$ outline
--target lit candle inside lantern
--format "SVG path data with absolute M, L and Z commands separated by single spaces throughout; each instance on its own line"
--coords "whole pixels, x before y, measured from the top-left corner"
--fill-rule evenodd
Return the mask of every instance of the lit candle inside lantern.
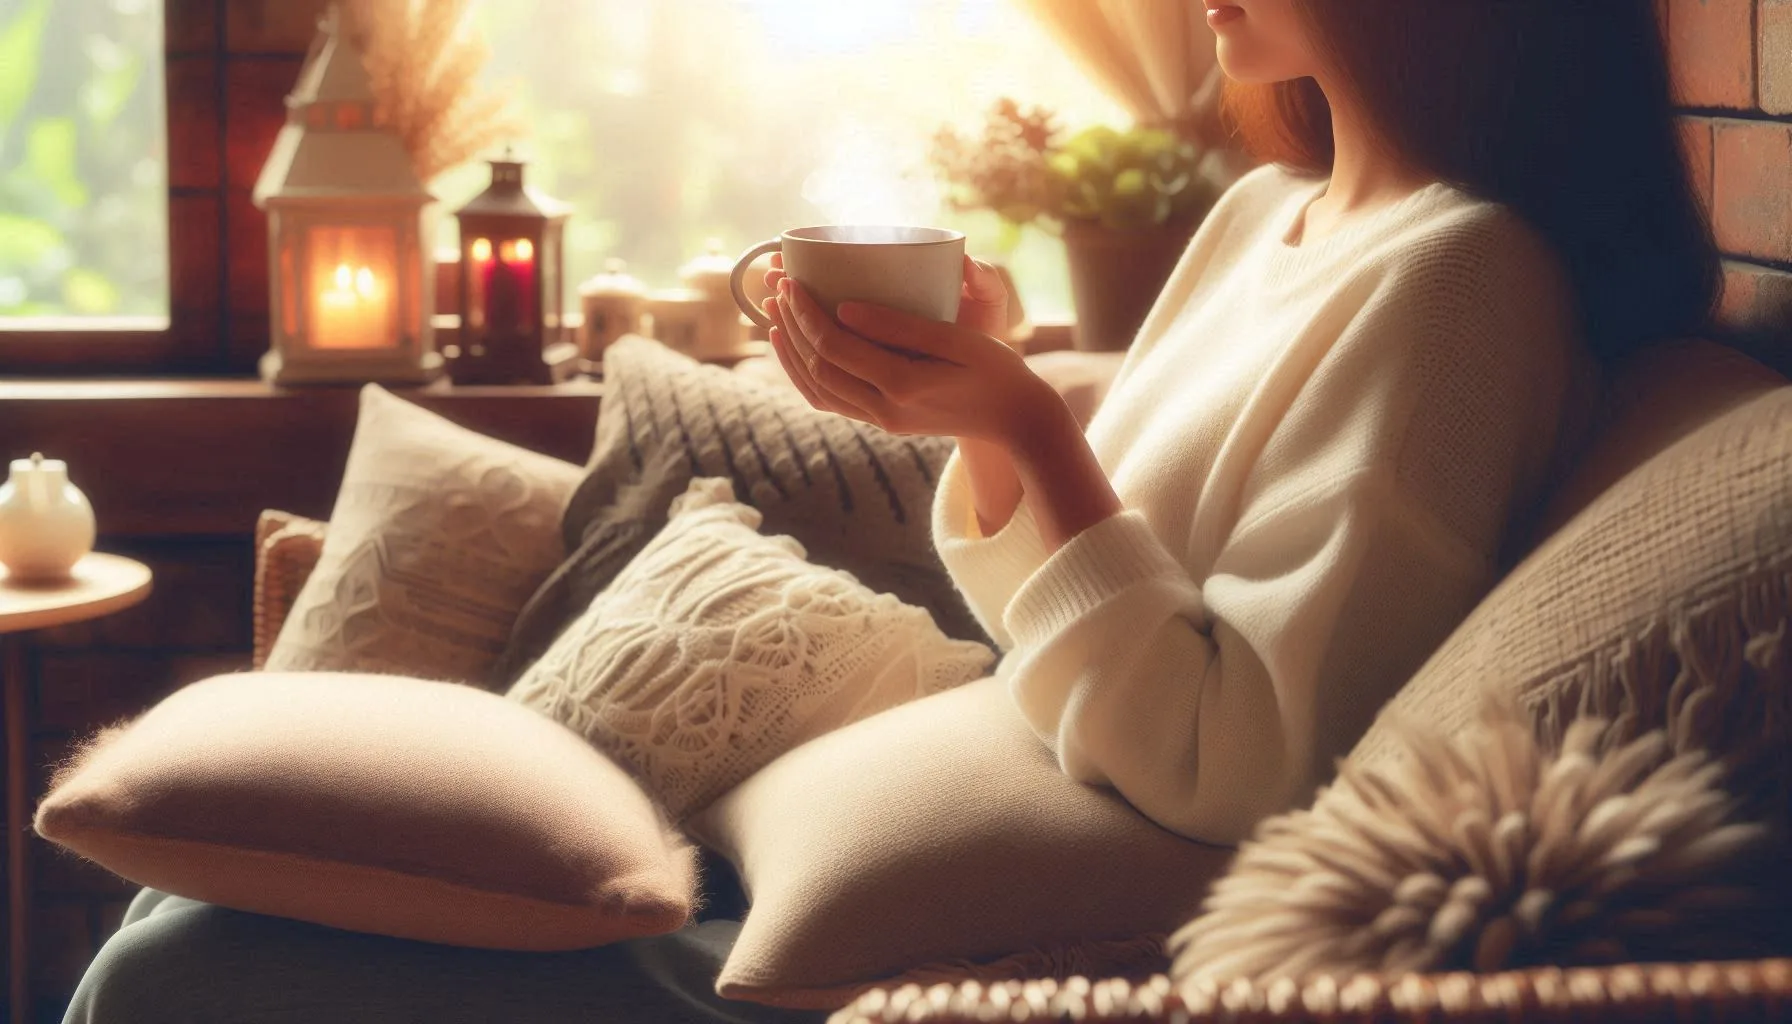
M 393 344 L 390 295 L 369 266 L 355 267 L 345 263 L 339 265 L 327 283 L 329 287 L 317 295 L 313 347 L 321 349 L 365 349 L 385 347 Z
M 469 294 L 463 296 L 464 313 L 471 327 L 483 328 L 486 321 L 486 307 L 490 292 L 490 281 L 492 270 L 493 247 L 489 239 L 477 238 L 470 247 L 470 257 L 472 265 L 466 276 Z
M 489 322 L 494 328 L 525 332 L 533 329 L 535 314 L 535 284 L 534 245 L 529 239 L 504 241 L 497 247 L 497 261 L 481 261 L 477 264 Z M 485 252 L 490 253 L 490 247 L 487 241 Z

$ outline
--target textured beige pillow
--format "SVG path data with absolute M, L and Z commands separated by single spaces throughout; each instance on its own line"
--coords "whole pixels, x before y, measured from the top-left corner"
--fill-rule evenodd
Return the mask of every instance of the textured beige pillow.
M 1681 438 L 1606 489 L 1508 575 L 1395 697 L 1352 753 L 1351 761 L 1366 768 L 1402 755 L 1395 722 L 1401 716 L 1452 735 L 1469 727 L 1478 684 L 1517 696 L 1536 716 L 1545 739 L 1560 740 L 1569 722 L 1585 714 L 1620 721 L 1630 736 L 1664 728 L 1678 749 L 1708 749 L 1725 761 L 1750 800 L 1765 800 L 1787 814 L 1792 751 L 1792 547 L 1792 387 L 1781 387 L 1733 409 Z
M 760 535 L 761 513 L 738 502 L 726 479 L 696 479 L 672 504 L 668 523 L 515 684 L 509 697 L 564 723 L 636 773 L 676 820 L 702 807 L 778 755 L 819 734 L 896 705 L 984 676 L 995 657 L 987 647 L 944 637 L 926 611 L 869 590 L 846 572 L 810 565 L 797 541 Z
M 327 531 L 326 523 L 276 510 L 265 510 L 258 520 L 255 538 L 255 574 L 252 607 L 252 631 L 253 645 L 251 667 L 257 670 L 264 668 L 270 651 L 299 593 L 318 563 Z
M 102 730 L 59 770 L 34 819 L 38 833 L 136 883 L 219 905 L 353 930 L 463 946 L 525 950 L 573 949 L 678 929 L 688 920 L 694 893 L 695 855 L 623 771 L 570 732 L 491 693 L 456 684 L 383 676 L 322 673 L 247 673 L 210 679 L 179 690 L 127 725 Z
M 893 709 L 815 739 L 773 762 L 686 824 L 691 833 L 728 856 L 739 869 L 752 906 L 717 983 L 723 997 L 794 1007 L 833 1008 L 877 983 L 1150 973 L 1166 967 L 1161 940 L 1189 918 L 1234 851 L 1183 839 L 1150 823 L 1110 790 L 1086 786 L 1066 776 L 1017 711 L 1001 680 L 992 677 Z
M 558 519 L 582 472 L 576 466 L 467 430 L 370 384 L 363 390 L 357 429 L 317 566 L 305 584 L 267 657 L 268 670 L 371 671 L 482 684 L 503 648 L 520 607 L 564 555 Z

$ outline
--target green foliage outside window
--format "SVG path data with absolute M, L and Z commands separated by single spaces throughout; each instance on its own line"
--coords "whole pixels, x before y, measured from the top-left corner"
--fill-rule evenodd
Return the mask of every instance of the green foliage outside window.
M 162 4 L 157 0 L 0 0 L 0 320 L 42 317 L 166 317 L 168 308 L 166 142 L 163 90 Z

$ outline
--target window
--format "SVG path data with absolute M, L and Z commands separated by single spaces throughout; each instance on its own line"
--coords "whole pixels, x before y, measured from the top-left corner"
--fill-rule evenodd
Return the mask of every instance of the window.
M 939 223 L 966 231 L 972 252 L 1007 261 L 1034 319 L 1066 319 L 1072 306 L 1061 243 L 1038 228 L 1013 231 L 991 214 L 944 212 L 927 160 L 931 136 L 943 122 L 973 127 L 1000 96 L 1057 110 L 1065 126 L 1122 121 L 1119 109 L 1095 90 L 1048 37 L 1007 0 L 476 0 L 474 16 L 493 48 L 492 79 L 515 87 L 521 111 L 533 134 L 523 145 L 533 185 L 574 206 L 567 238 L 568 269 L 574 283 L 597 273 L 607 257 L 619 256 L 651 287 L 675 285 L 677 268 L 716 238 L 731 255 L 788 227 L 834 221 Z M 435 183 L 446 214 L 484 187 L 490 172 L 475 164 Z M 452 219 L 447 217 L 442 240 L 452 241 Z
M 131 326 L 160 327 L 169 311 L 168 218 L 162 43 L 163 14 L 160 0 L 0 0 L 0 330 L 72 320 L 105 326 L 105 318 L 126 318 Z

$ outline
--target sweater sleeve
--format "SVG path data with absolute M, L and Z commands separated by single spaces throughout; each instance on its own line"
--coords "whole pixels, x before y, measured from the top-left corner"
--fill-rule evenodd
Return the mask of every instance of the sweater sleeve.
M 1024 715 L 1073 778 L 1114 787 L 1144 814 L 1173 831 L 1207 842 L 1238 843 L 1262 818 L 1307 800 L 1381 706 L 1485 593 L 1510 513 L 1533 494 L 1549 455 L 1566 381 L 1574 322 L 1549 256 L 1502 239 L 1472 237 L 1446 251 L 1421 254 L 1416 273 L 1390 274 L 1316 364 L 1241 475 L 1236 511 L 1208 571 L 1197 580 L 1184 565 L 1191 538 L 1166 535 L 1138 511 L 1126 511 L 1069 540 L 1013 591 L 1001 619 L 1014 646 L 1003 672 Z
M 1046 560 L 1048 553 L 1029 508 L 1023 501 L 1008 524 L 991 537 L 981 536 L 967 472 L 957 452 L 947 462 L 934 500 L 932 530 L 941 559 L 976 618 L 1003 652 L 1013 648 L 1013 640 L 1003 620 L 1003 613 L 1016 591 Z
M 1004 671 L 1021 710 L 1074 779 L 1115 787 L 1144 814 L 1173 831 L 1207 842 L 1236 843 L 1262 818 L 1296 803 L 1318 782 L 1328 735 L 1361 731 L 1395 679 L 1404 678 L 1471 605 L 1487 581 L 1487 561 L 1459 540 L 1448 536 L 1384 477 L 1366 475 L 1308 494 L 1232 537 L 1217 569 L 1197 586 L 1137 512 L 1123 513 L 1079 535 L 1053 555 L 1017 592 L 1004 617 L 1016 649 Z
M 979 530 L 970 483 L 961 459 L 955 452 L 947 464 L 934 500 L 932 531 L 941 560 L 975 616 L 1004 652 L 1015 647 L 1003 614 L 1018 590 L 1045 562 L 1049 554 L 1028 504 L 1023 501 L 1009 522 L 993 536 L 984 537 Z M 1178 261 L 1109 386 L 1115 385 L 1164 333 L 1193 290 L 1216 253 L 1230 240 L 1232 224 L 1261 216 L 1259 194 L 1277 181 L 1278 169 L 1268 165 L 1253 171 L 1226 193 L 1210 213 Z

